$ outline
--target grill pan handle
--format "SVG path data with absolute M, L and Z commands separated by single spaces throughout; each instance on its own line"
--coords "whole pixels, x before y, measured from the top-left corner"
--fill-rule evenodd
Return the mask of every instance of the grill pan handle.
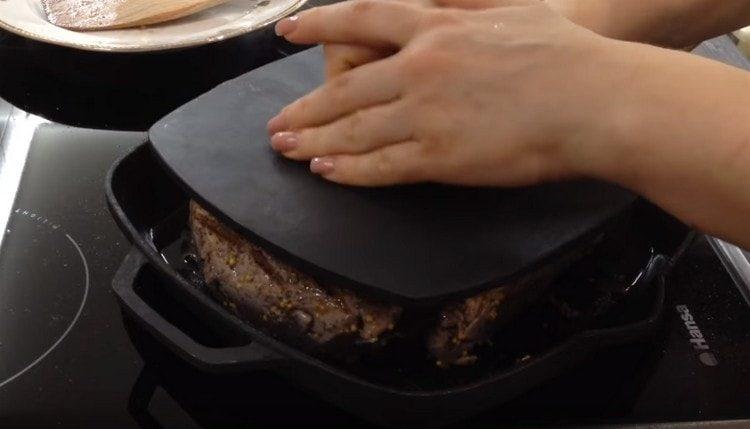
M 642 290 L 653 286 L 654 282 L 658 280 L 658 277 L 665 275 L 669 265 L 669 259 L 663 255 L 654 253 L 652 248 L 652 253 L 650 258 L 646 265 L 635 277 L 629 286 L 625 288 L 624 293 L 626 298 L 632 295 L 640 293 Z
M 281 363 L 281 358 L 270 350 L 255 342 L 243 346 L 223 348 L 213 348 L 202 345 L 164 318 L 137 294 L 134 289 L 135 282 L 140 273 L 147 263 L 145 256 L 137 249 L 133 249 L 125 258 L 113 280 L 113 289 L 125 311 L 139 324 L 181 358 L 192 365 L 202 370 L 216 373 L 246 371 L 274 367 Z
M 645 267 L 636 275 L 631 284 L 624 292 L 622 301 L 608 311 L 619 311 L 618 307 L 625 305 L 640 295 L 647 289 L 656 288 L 656 298 L 653 304 L 648 317 L 640 321 L 615 327 L 591 330 L 581 334 L 582 341 L 589 342 L 597 347 L 605 347 L 618 345 L 637 340 L 644 337 L 655 328 L 662 316 L 665 299 L 665 277 L 669 264 L 669 259 L 663 255 L 653 253 Z

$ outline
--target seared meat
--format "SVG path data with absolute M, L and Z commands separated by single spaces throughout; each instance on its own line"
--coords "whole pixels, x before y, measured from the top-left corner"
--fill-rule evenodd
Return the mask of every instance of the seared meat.
M 227 227 L 195 203 L 190 204 L 190 225 L 194 243 L 203 262 L 203 274 L 213 293 L 223 304 L 241 318 L 268 324 L 279 330 L 310 340 L 315 345 L 363 343 L 377 343 L 395 329 L 402 311 L 399 307 L 376 302 L 359 296 L 350 291 L 318 284 L 315 280 L 280 262 Z M 561 270 L 584 252 L 569 252 L 565 257 L 511 284 L 489 290 L 434 311 L 438 324 L 431 329 L 403 329 L 399 332 L 417 341 L 426 341 L 427 350 L 438 366 L 469 365 L 477 361 L 476 348 L 489 340 L 498 329 L 539 298 Z
M 473 352 L 476 348 L 489 340 L 494 332 L 539 298 L 554 278 L 554 271 L 549 269 L 543 272 L 509 285 L 492 289 L 448 306 L 440 312 L 438 325 L 429 336 L 427 345 L 430 353 L 439 367 L 472 365 L 478 358 Z
M 271 257 L 267 252 L 250 243 L 193 202 L 190 206 L 190 223 L 193 240 L 203 264 L 203 273 L 206 283 L 210 285 L 215 296 L 228 308 L 241 318 L 265 322 L 298 336 L 306 337 L 314 344 L 324 345 L 335 340 L 374 343 L 386 333 L 393 330 L 401 311 L 399 307 L 385 305 L 361 298 L 348 291 L 336 288 L 324 288 L 313 279 Z
M 568 267 L 588 253 L 600 242 L 604 236 L 600 236 L 585 245 L 569 250 L 535 271 L 522 277 L 511 283 L 489 290 L 446 307 L 440 312 L 438 324 L 429 336 L 427 346 L 438 367 L 445 367 L 453 365 L 471 365 L 478 359 L 474 352 L 477 347 L 488 342 L 495 332 L 546 294 L 562 270 Z

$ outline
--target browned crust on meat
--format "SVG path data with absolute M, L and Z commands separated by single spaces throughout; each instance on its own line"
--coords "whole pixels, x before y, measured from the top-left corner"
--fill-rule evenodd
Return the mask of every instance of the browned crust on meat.
M 474 364 L 478 358 L 474 352 L 476 348 L 489 340 L 494 332 L 514 317 L 539 297 L 550 283 L 553 277 L 551 273 L 541 278 L 535 276 L 533 281 L 527 280 L 489 290 L 446 307 L 440 313 L 439 322 L 428 338 L 427 344 L 430 354 L 435 360 L 437 366 L 444 367 L 453 365 L 464 366 Z
M 400 307 L 385 305 L 358 297 L 351 292 L 335 288 L 324 288 L 313 279 L 274 258 L 262 249 L 250 243 L 236 232 L 225 226 L 193 201 L 190 205 L 190 221 L 192 236 L 203 265 L 203 274 L 207 284 L 212 284 L 222 304 L 243 319 L 254 321 L 258 320 L 281 327 L 307 338 L 313 343 L 322 345 L 336 341 L 350 341 L 364 343 L 374 343 L 379 341 L 385 333 L 393 330 L 401 311 Z
M 571 263 L 585 254 L 593 245 L 568 253 L 535 272 L 507 285 L 491 289 L 456 303 L 448 305 L 440 312 L 438 324 L 427 339 L 427 347 L 437 366 L 442 367 L 472 365 L 478 358 L 474 351 L 481 345 L 487 343 L 495 332 L 540 298 L 548 289 L 560 272 Z
M 203 273 L 207 283 L 215 285 L 212 291 L 222 304 L 243 319 L 263 322 L 277 329 L 288 331 L 311 340 L 312 344 L 323 345 L 334 343 L 376 343 L 386 334 L 394 330 L 402 310 L 396 306 L 379 303 L 359 296 L 351 291 L 334 287 L 324 287 L 310 277 L 283 263 L 223 224 L 193 201 L 190 205 L 190 223 L 193 239 L 203 264 Z M 496 331 L 544 294 L 560 271 L 589 250 L 592 246 L 571 252 L 543 268 L 513 283 L 492 289 L 446 306 L 438 314 L 438 324 L 431 330 L 420 330 L 422 335 L 427 335 L 426 345 L 428 353 L 439 367 L 470 365 L 477 361 L 476 349 L 489 340 Z

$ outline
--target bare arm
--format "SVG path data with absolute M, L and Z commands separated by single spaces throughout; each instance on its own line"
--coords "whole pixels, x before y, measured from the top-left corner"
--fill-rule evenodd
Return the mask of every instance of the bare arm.
M 750 25 L 750 1 L 746 0 L 556 0 L 546 0 L 549 4 L 570 19 L 603 35 L 618 39 L 648 43 L 666 47 L 681 48 L 691 46 L 713 37 Z
M 636 191 L 694 227 L 750 249 L 750 73 L 675 50 L 600 37 L 567 21 L 535 0 L 507 0 L 509 6 L 468 13 L 454 8 L 437 9 L 396 2 L 367 1 L 342 3 L 304 12 L 295 20 L 282 20 L 277 26 L 278 33 L 295 43 L 338 43 L 393 48 L 399 53 L 346 72 L 281 111 L 269 124 L 273 147 L 290 159 L 311 160 L 311 171 L 337 183 L 370 186 L 427 181 L 480 186 L 518 186 L 571 177 L 592 177 L 616 183 Z
M 610 99 L 615 107 L 605 122 L 611 128 L 599 128 L 599 133 L 576 151 L 570 153 L 574 158 L 587 164 L 580 169 L 591 175 L 619 183 L 645 196 L 697 229 L 732 241 L 750 249 L 750 119 L 750 73 L 685 53 L 619 41 L 620 55 L 607 57 L 613 68 L 631 69 L 631 73 L 623 75 L 619 85 L 613 85 Z
M 573 22 L 610 38 L 651 44 L 659 46 L 679 49 L 693 46 L 707 39 L 750 25 L 750 0 L 545 0 L 550 7 Z M 327 77 L 332 77 L 357 66 L 391 55 L 392 51 L 369 47 L 338 44 L 326 44 Z M 512 4 L 514 0 L 397 0 L 406 3 L 422 5 L 429 7 L 443 7 L 463 9 L 489 9 Z

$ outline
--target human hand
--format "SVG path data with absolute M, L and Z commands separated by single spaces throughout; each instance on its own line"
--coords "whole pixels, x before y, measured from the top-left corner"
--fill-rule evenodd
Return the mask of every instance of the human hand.
M 323 46 L 325 61 L 326 71 L 326 79 L 330 79 L 340 74 L 367 63 L 385 58 L 395 53 L 394 49 L 382 48 L 378 48 L 370 46 L 332 43 Z M 389 0 L 410 4 L 419 5 L 427 7 L 434 7 L 439 5 L 441 1 L 452 1 L 450 0 Z M 465 1 L 479 1 L 477 0 L 462 0 Z M 451 0 L 454 1 L 463 1 L 461 0 Z
M 339 44 L 327 44 L 323 47 L 326 67 L 326 78 L 329 79 L 358 66 L 377 60 L 382 59 L 395 53 L 392 49 L 375 48 L 370 46 Z M 418 5 L 426 7 L 452 7 L 462 9 L 486 9 L 501 5 L 503 0 L 391 0 L 404 3 Z M 554 5 L 562 4 L 563 1 L 571 1 L 569 0 L 552 0 Z
M 338 183 L 371 186 L 430 181 L 466 185 L 516 186 L 587 174 L 587 163 L 602 155 L 595 134 L 614 103 L 605 96 L 611 87 L 629 76 L 621 61 L 608 61 L 613 43 L 571 23 L 537 0 L 498 0 L 503 6 L 481 11 L 430 8 L 415 4 L 362 0 L 313 9 L 279 23 L 276 29 L 292 42 L 350 44 L 397 51 L 394 55 L 342 73 L 311 93 L 290 105 L 268 123 L 273 147 L 291 159 L 311 160 L 312 171 Z
M 750 24 L 750 3 L 746 0 L 726 0 L 719 2 L 712 0 L 652 0 L 645 6 L 642 2 L 613 0 L 540 0 L 571 21 L 606 37 L 652 44 L 681 49 L 695 45 L 703 40 L 732 31 Z M 368 47 L 336 44 L 325 46 L 328 78 L 365 63 L 388 56 L 393 53 Z M 504 0 L 391 0 L 431 7 L 442 7 L 464 9 L 487 9 L 503 5 Z

